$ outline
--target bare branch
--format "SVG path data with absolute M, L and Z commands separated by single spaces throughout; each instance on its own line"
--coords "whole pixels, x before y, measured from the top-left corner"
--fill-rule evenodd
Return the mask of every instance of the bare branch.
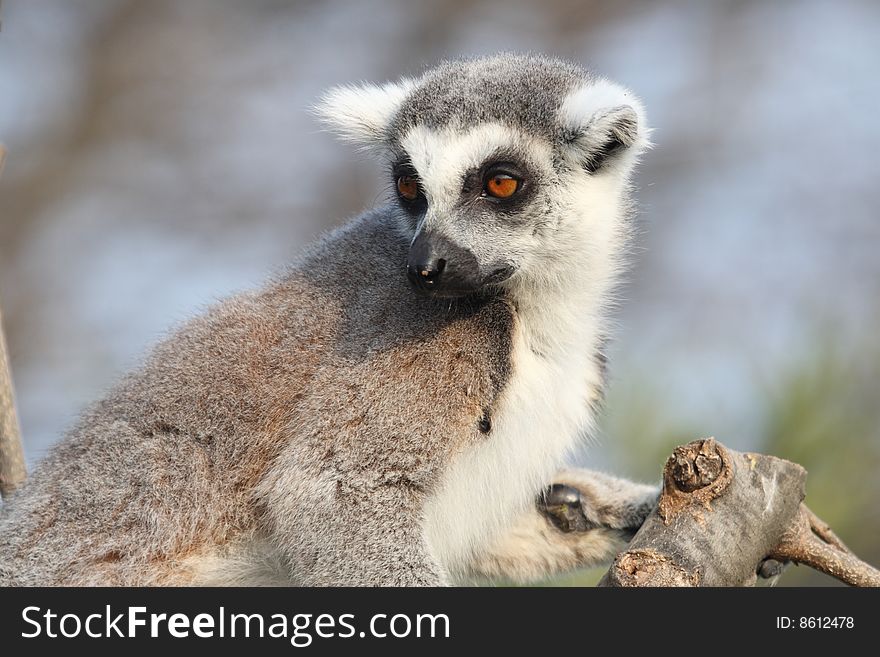
M 799 465 L 770 456 L 736 452 L 709 438 L 677 448 L 665 465 L 663 491 L 655 511 L 644 523 L 625 551 L 619 555 L 599 586 L 731 586 L 754 585 L 758 574 L 769 576 L 781 571 L 780 562 L 791 561 L 807 565 L 855 586 L 880 586 L 880 572 L 857 558 L 829 528 L 804 505 L 806 471 Z
M 8 497 L 15 489 L 23 483 L 26 477 L 26 470 L 21 439 L 20 429 L 15 407 L 12 381 L 7 348 L 2 327 L 2 314 L 0 314 L 0 494 L 4 498 Z M 0 144 L 0 174 L 2 171 L 6 152 L 4 147 Z
M 863 587 L 880 587 L 880 571 L 859 559 L 842 543 L 830 529 L 827 524 L 822 521 L 805 505 L 801 505 L 799 512 L 792 523 L 783 535 L 780 543 L 771 553 L 771 558 L 781 561 L 790 561 L 803 564 L 827 574 L 849 585 Z

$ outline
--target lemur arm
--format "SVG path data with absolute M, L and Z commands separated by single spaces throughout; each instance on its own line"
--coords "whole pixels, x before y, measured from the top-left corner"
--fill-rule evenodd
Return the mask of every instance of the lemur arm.
M 560 473 L 533 506 L 519 518 L 511 530 L 471 564 L 469 575 L 476 580 L 504 580 L 516 582 L 534 581 L 567 571 L 594 566 L 610 561 L 632 537 L 656 505 L 660 487 L 645 485 L 584 469 L 570 469 Z

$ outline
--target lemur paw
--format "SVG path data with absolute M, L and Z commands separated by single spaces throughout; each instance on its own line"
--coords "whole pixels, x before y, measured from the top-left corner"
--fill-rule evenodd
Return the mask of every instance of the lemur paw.
M 585 531 L 595 528 L 594 524 L 589 521 L 584 511 L 581 493 L 577 488 L 564 484 L 555 483 L 550 486 L 538 497 L 537 504 L 538 510 L 558 529 L 563 532 Z
M 544 489 L 536 501 L 537 508 L 555 528 L 564 533 L 583 532 L 600 529 L 617 532 L 622 539 L 630 540 L 656 506 L 660 488 L 636 483 L 589 470 L 571 470 L 560 474 L 556 482 Z

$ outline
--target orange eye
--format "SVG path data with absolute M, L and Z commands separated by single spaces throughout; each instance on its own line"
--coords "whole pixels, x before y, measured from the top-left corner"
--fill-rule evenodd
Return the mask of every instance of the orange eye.
M 497 198 L 507 198 L 513 195 L 518 189 L 520 183 L 518 179 L 506 174 L 497 174 L 489 178 L 485 185 L 485 189 L 488 194 Z
M 419 193 L 419 188 L 417 179 L 413 176 L 404 175 L 399 177 L 397 180 L 397 188 L 400 195 L 407 200 L 412 201 L 418 197 Z

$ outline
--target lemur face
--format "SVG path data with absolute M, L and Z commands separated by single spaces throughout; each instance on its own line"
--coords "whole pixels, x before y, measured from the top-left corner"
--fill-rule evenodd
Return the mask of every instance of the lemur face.
M 385 157 L 393 193 L 393 206 L 411 243 L 405 273 L 420 294 L 443 297 L 459 297 L 507 286 L 545 273 L 562 254 L 575 248 L 589 250 L 590 239 L 608 239 L 609 229 L 602 221 L 618 221 L 619 213 L 605 211 L 619 201 L 639 151 L 648 143 L 640 104 L 627 91 L 565 62 L 530 56 L 501 55 L 496 57 L 447 63 L 427 72 L 420 78 L 380 86 L 344 87 L 329 92 L 319 110 L 323 118 L 346 137 L 378 149 Z
M 556 183 L 549 149 L 542 141 L 495 122 L 478 123 L 470 129 L 446 126 L 436 130 L 420 123 L 403 134 L 391 164 L 391 176 L 394 183 L 402 223 L 411 231 L 412 239 L 407 265 L 407 274 L 415 289 L 424 294 L 446 297 L 470 295 L 490 285 L 500 285 L 518 271 L 526 254 L 536 247 L 540 231 L 553 217 L 553 188 Z

